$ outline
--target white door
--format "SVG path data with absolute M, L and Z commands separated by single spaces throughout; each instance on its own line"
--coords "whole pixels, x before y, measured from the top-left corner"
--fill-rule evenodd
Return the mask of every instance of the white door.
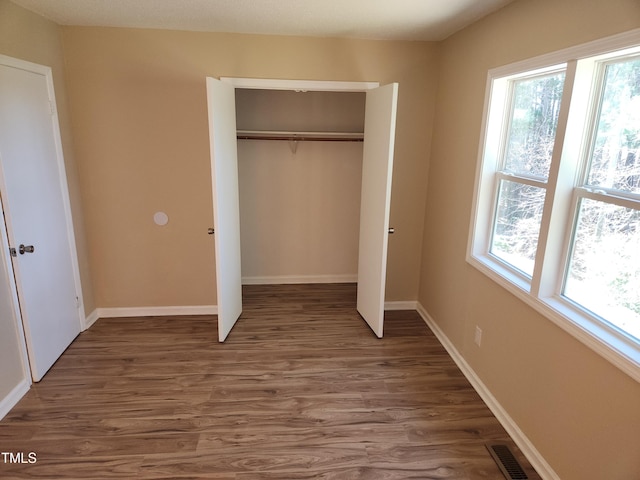
M 241 272 L 238 175 L 237 158 L 237 144 L 235 98 L 235 90 L 233 86 L 207 77 L 207 89 L 210 143 L 213 201 L 216 274 L 219 341 L 223 343 L 242 312 L 242 295 Z
M 365 117 L 361 202 L 358 273 L 357 310 L 378 337 L 383 337 L 383 328 L 390 204 L 398 87 L 395 83 L 367 91 Z
M 12 259 L 32 378 L 38 382 L 79 333 L 81 329 L 80 297 L 77 265 L 66 181 L 50 69 L 2 57 L 0 62 L 0 184 L 9 246 L 17 251 Z

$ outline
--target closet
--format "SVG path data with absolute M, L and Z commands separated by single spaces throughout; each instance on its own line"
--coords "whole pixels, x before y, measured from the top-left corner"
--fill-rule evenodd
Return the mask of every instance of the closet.
M 211 151 L 214 229 L 217 283 L 219 340 L 223 342 L 242 312 L 241 283 L 278 283 L 358 280 L 358 310 L 377 336 L 382 337 L 391 178 L 397 97 L 397 83 L 381 87 L 371 83 L 207 78 L 207 90 Z
M 365 99 L 365 92 L 299 92 L 283 90 L 236 89 L 236 109 L 241 238 L 242 284 L 253 284 L 357 282 L 358 247 Z

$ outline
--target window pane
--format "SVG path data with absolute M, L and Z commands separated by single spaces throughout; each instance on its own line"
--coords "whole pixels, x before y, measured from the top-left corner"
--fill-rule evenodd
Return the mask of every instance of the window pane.
M 548 75 L 514 82 L 513 91 L 513 103 L 506 146 L 505 169 L 509 171 L 547 178 L 549 171 L 554 144 L 559 111 L 564 83 L 565 73 L 561 72 L 552 75 Z
M 640 211 L 583 198 L 579 208 L 579 217 L 573 243 L 569 269 L 565 282 L 564 295 L 640 340 Z
M 536 253 L 545 193 L 544 189 L 501 179 L 499 192 L 496 216 L 490 250 L 493 254 L 530 276 L 532 275 Z
M 604 85 L 598 117 L 587 182 L 590 185 L 616 189 L 627 192 L 640 193 L 640 57 L 623 62 L 607 65 L 604 78 Z

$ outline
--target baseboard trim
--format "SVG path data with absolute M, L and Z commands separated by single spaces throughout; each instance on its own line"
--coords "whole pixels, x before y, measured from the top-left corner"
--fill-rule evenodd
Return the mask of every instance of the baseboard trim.
M 20 400 L 30 389 L 30 383 L 28 379 L 23 379 L 12 389 L 10 393 L 3 398 L 0 402 L 0 420 L 2 420 L 9 412 Z
M 97 314 L 97 318 L 110 318 L 133 317 L 161 316 L 184 315 L 213 315 L 217 314 L 217 305 L 203 305 L 201 306 L 174 306 L 152 307 L 130 307 L 100 308 L 96 309 Z
M 98 313 L 98 309 L 94 309 L 84 320 L 83 331 L 88 329 L 89 328 L 100 318 Z
M 343 275 L 294 275 L 272 276 L 264 276 L 242 277 L 242 284 L 247 285 L 289 284 L 301 284 L 324 283 L 353 283 L 357 282 L 357 274 L 345 274 Z
M 470 383 L 480 396 L 537 472 L 545 480 L 560 480 L 560 478 L 532 443 L 490 391 L 440 328 L 422 305 L 418 302 L 416 310 L 444 347 Z
M 418 305 L 417 301 L 388 301 L 390 302 L 385 302 L 384 306 L 384 310 L 387 311 L 410 310 L 417 310 Z
M 176 306 L 154 307 L 123 307 L 97 308 L 86 317 L 83 330 L 90 328 L 99 318 L 111 318 L 134 317 L 185 315 L 216 315 L 218 310 L 217 305 L 204 305 L 202 306 Z M 404 310 L 417 310 L 417 301 L 393 301 L 384 303 L 384 309 L 389 311 Z M 342 282 L 322 282 L 315 281 L 311 282 L 289 282 L 292 283 L 344 283 Z M 284 282 L 278 281 L 273 284 L 280 284 Z M 270 283 L 254 283 L 257 284 L 272 284 Z

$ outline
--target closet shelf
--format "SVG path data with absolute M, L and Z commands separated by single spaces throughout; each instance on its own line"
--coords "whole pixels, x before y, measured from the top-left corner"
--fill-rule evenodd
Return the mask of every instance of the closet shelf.
M 248 130 L 237 130 L 237 139 L 249 140 L 253 139 L 258 140 L 275 140 L 298 141 L 331 141 L 354 142 L 362 142 L 364 139 L 364 133 L 358 132 L 308 132 L 280 131 Z

